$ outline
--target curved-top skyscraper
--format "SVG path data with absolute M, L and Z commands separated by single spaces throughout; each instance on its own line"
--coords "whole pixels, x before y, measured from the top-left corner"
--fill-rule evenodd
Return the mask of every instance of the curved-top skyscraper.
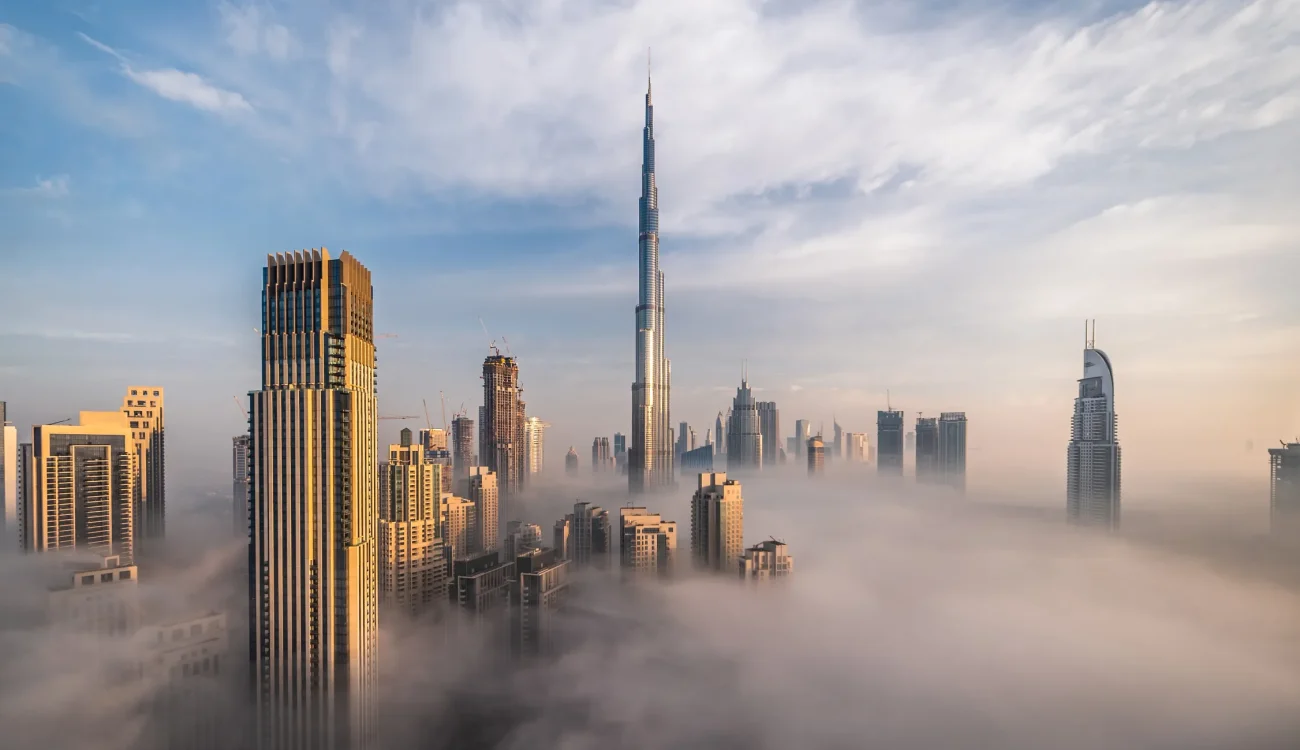
M 1121 454 L 1117 436 L 1117 420 L 1115 412 L 1114 373 L 1109 359 L 1104 352 L 1095 348 L 1093 329 L 1089 326 L 1084 351 L 1084 369 L 1075 403 L 1067 463 L 1067 514 L 1072 522 L 1103 527 L 1114 530 L 1120 526 L 1121 496 Z
M 659 268 L 658 205 L 655 171 L 652 97 L 648 79 L 643 145 L 642 194 L 639 204 L 639 293 L 636 311 L 636 374 L 632 389 L 632 430 L 628 458 L 629 491 L 634 492 L 654 491 L 672 486 L 674 478 L 672 436 L 670 424 L 670 364 L 665 355 L 664 332 L 664 288 L 663 275 Z

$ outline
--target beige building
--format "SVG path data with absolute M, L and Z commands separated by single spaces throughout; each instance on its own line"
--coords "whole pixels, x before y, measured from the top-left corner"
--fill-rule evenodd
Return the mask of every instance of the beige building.
M 124 562 L 119 556 L 106 556 L 97 561 L 70 562 L 63 565 L 51 583 L 48 599 L 48 613 L 50 625 L 57 629 L 109 637 L 129 637 L 138 630 L 141 617 L 137 567 Z
M 476 513 L 475 524 L 477 536 L 474 542 L 474 552 L 480 552 L 500 549 L 499 492 L 496 473 L 486 466 L 469 467 L 468 486 L 468 497 L 474 505 Z
M 535 416 L 529 416 L 524 420 L 523 437 L 524 435 L 525 469 L 526 473 L 535 477 L 543 471 L 544 465 L 544 441 L 545 431 L 550 425 Z
M 844 437 L 846 442 L 846 453 L 845 457 L 849 462 L 867 463 L 869 460 L 869 451 L 868 435 L 865 433 L 851 433 L 844 433 Z
M 477 523 L 477 509 L 474 503 L 467 499 L 447 494 L 442 501 L 441 524 L 443 541 L 448 550 L 448 555 L 453 561 L 472 553 L 480 538 Z
M 205 615 L 142 628 L 135 635 L 139 664 L 138 675 L 151 697 L 149 745 L 162 748 L 183 748 L 187 750 L 223 750 L 244 739 L 228 696 L 228 689 L 233 677 L 232 651 L 226 614 L 210 613 Z
M 697 489 L 691 500 L 691 552 L 694 565 L 698 568 L 715 571 L 732 571 L 743 553 L 743 526 L 744 522 L 742 488 L 739 481 L 727 479 L 726 473 L 700 473 L 697 479 Z
M 820 434 L 808 439 L 806 443 L 806 453 L 808 473 L 811 476 L 821 475 L 824 471 L 825 451 L 825 447 L 824 442 Z
M 565 517 L 556 521 L 553 527 L 552 545 L 556 552 L 566 559 L 570 558 L 573 533 L 573 516 L 570 514 Z
M 138 545 L 147 545 L 149 539 L 160 538 L 165 535 L 165 474 L 164 389 L 158 386 L 130 386 L 124 397 L 121 411 L 127 419 L 131 432 L 133 449 L 136 455 L 137 474 L 134 491 L 134 516 L 136 527 L 135 539 Z
M 427 460 L 424 446 L 413 443 L 411 430 L 402 429 L 400 444 L 388 446 L 388 460 L 380 464 L 380 509 L 379 538 L 381 569 L 380 574 L 380 601 L 382 607 L 416 616 L 446 601 L 447 563 L 439 526 L 441 498 L 442 467 Z
M 794 559 L 789 553 L 787 545 L 783 542 L 773 538 L 750 547 L 738 563 L 738 569 L 741 579 L 753 582 L 764 582 L 775 579 L 783 579 L 793 575 Z
M 33 429 L 30 487 L 26 493 L 23 516 L 25 549 L 32 552 L 83 549 L 100 556 L 118 556 L 127 565 L 134 562 L 134 537 L 135 483 L 138 475 L 133 433 L 125 416 L 119 412 L 81 412 L 78 425 L 35 425 Z
M 379 505 L 375 349 L 372 322 L 373 296 L 370 272 L 346 251 L 334 259 L 324 248 L 269 256 L 263 276 L 262 386 L 250 394 L 251 483 L 251 588 L 259 747 L 263 750 L 361 750 L 373 744 L 376 727 L 375 696 L 378 675 Z
M 672 521 L 664 521 L 658 513 L 650 513 L 645 507 L 621 507 L 620 511 L 621 531 L 621 565 L 625 575 L 649 574 L 670 575 L 674 563 L 677 544 L 677 524 Z
M 6 403 L 0 400 L 0 508 L 2 512 L 0 528 L 0 553 L 20 549 L 22 535 L 19 529 L 20 504 L 18 492 L 18 442 L 17 429 L 7 419 Z

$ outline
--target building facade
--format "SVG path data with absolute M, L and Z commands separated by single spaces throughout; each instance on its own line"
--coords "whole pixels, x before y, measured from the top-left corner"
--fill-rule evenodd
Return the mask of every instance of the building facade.
M 675 522 L 663 520 L 659 514 L 649 512 L 645 507 L 622 507 L 619 512 L 621 529 L 620 546 L 621 568 L 624 574 L 629 576 L 648 575 L 666 576 L 671 574 L 674 565 L 677 545 L 677 526 Z
M 1290 533 L 1300 528 L 1300 442 L 1284 443 L 1281 447 L 1269 449 L 1270 465 L 1270 523 L 1273 531 Z
M 565 467 L 566 475 L 574 476 L 578 473 L 579 467 L 579 458 L 573 446 L 570 447 L 565 457 Z
M 250 470 L 250 437 L 246 434 L 232 437 L 232 504 L 231 509 L 232 531 L 236 537 L 248 537 L 250 525 L 249 516 Z
M 346 251 L 334 259 L 324 248 L 269 256 L 263 273 L 262 350 L 262 389 L 250 393 L 251 514 L 250 571 L 251 628 L 258 712 L 257 733 L 260 748 L 358 750 L 374 743 L 376 718 L 379 576 L 378 541 L 379 508 L 375 346 L 372 323 L 373 295 L 369 271 Z
M 793 437 L 794 454 L 791 459 L 804 459 L 806 455 L 805 452 L 808 441 L 811 437 L 810 430 L 810 423 L 806 420 L 800 419 L 795 421 L 795 431 Z
M 738 563 L 739 577 L 747 582 L 760 583 L 785 579 L 793 574 L 794 562 L 786 544 L 773 538 L 748 548 Z
M 7 419 L 7 404 L 0 400 L 0 553 L 20 549 L 22 535 L 19 529 L 18 460 L 18 442 L 17 429 Z
M 138 631 L 141 620 L 141 607 L 138 568 L 116 555 L 66 562 L 51 583 L 48 594 L 48 625 L 57 630 L 109 638 L 128 638 Z
M 79 425 L 37 425 L 33 427 L 33 449 L 30 464 L 30 487 L 26 495 L 23 515 L 25 549 L 30 552 L 81 549 L 101 557 L 116 556 L 126 565 L 134 564 L 136 524 L 134 520 L 136 501 L 135 483 L 138 477 L 137 457 L 128 418 L 120 412 L 81 412 Z
M 727 478 L 726 473 L 700 473 L 697 478 L 697 489 L 691 500 L 691 553 L 694 567 L 705 570 L 727 572 L 733 571 L 743 552 L 744 504 L 740 482 Z
M 763 443 L 757 407 L 746 378 L 742 378 L 742 382 L 733 401 L 727 437 L 727 471 L 754 471 L 761 470 L 763 466 Z
M 645 122 L 643 134 L 642 192 L 639 204 L 638 264 L 639 272 L 635 343 L 635 377 L 632 387 L 632 430 L 628 456 L 629 490 L 634 493 L 660 491 L 674 486 L 673 449 L 670 409 L 670 362 L 666 356 L 664 278 L 659 266 L 659 218 L 658 195 L 655 174 L 655 148 L 652 97 L 648 80 L 645 102 Z
M 592 469 L 594 473 L 603 473 L 611 471 L 615 468 L 614 459 L 611 453 L 609 439 L 606 437 L 597 437 L 593 439 L 592 450 Z
M 1083 377 L 1079 380 L 1071 426 L 1071 439 L 1067 452 L 1067 516 L 1071 522 L 1114 530 L 1119 529 L 1121 517 L 1121 452 L 1117 435 L 1117 419 L 1114 403 L 1114 375 L 1109 358 L 1094 346 L 1090 328 L 1085 344 Z
M 475 508 L 475 527 L 477 531 L 477 538 L 474 544 L 474 553 L 500 549 L 500 493 L 497 474 L 488 467 L 479 466 L 469 468 L 468 487 L 468 495 Z
M 468 467 L 478 465 L 475 450 L 475 429 L 474 420 L 462 415 L 457 415 L 452 422 L 452 452 L 454 476 L 456 480 L 463 481 L 468 475 Z
M 714 472 L 714 446 L 710 443 L 683 454 L 680 464 L 683 474 L 698 474 L 702 472 Z
M 869 461 L 868 449 L 869 439 L 867 433 L 858 433 L 850 432 L 845 434 L 845 440 L 846 448 L 845 457 L 848 462 L 866 463 Z
M 380 605 L 385 610 L 418 617 L 446 601 L 447 558 L 440 532 L 440 513 L 442 498 L 442 466 L 429 462 L 424 445 L 413 442 L 410 429 L 402 429 L 399 444 L 388 446 L 387 460 L 380 464 L 380 518 L 379 522 L 380 574 Z
M 570 564 L 552 549 L 534 548 L 525 551 L 514 558 L 517 581 L 514 590 L 512 613 L 512 647 L 514 655 L 525 657 L 552 654 L 555 650 L 556 630 L 553 620 L 562 607 L 569 588 L 568 576 Z
M 449 558 L 453 560 L 473 554 L 481 543 L 481 537 L 478 527 L 478 514 L 476 505 L 468 499 L 452 495 L 444 495 L 442 499 L 441 522 L 441 536 Z
M 821 435 L 811 437 L 807 441 L 805 451 L 808 472 L 809 476 L 818 476 L 824 473 L 825 463 L 825 446 Z
M 902 476 L 904 464 L 903 411 L 878 411 L 877 428 L 876 457 L 878 473 Z
M 762 445 L 762 462 L 765 467 L 774 467 L 780 462 L 781 440 L 779 411 L 775 402 L 769 401 L 765 402 L 757 402 L 756 406 Z
M 529 550 L 538 548 L 542 546 L 542 528 L 536 524 L 526 524 L 521 521 L 511 521 L 507 523 L 505 539 L 503 544 L 504 552 L 504 558 L 508 560 L 513 559 Z
M 127 418 L 131 430 L 133 449 L 136 455 L 135 508 L 134 512 L 137 546 L 147 546 L 151 539 L 159 539 L 165 535 L 166 515 L 164 404 L 164 390 L 158 386 L 130 386 L 123 400 L 122 412 Z
M 965 491 L 966 483 L 967 418 L 964 412 L 942 412 L 938 421 L 938 469 L 940 481 L 960 491 Z
M 561 557 L 572 562 L 575 568 L 581 568 L 594 564 L 601 568 L 606 566 L 611 550 L 611 531 L 608 511 L 602 508 L 583 501 L 579 501 L 574 504 L 573 512 L 556 525 L 556 553 Z M 563 537 L 561 546 L 561 528 Z
M 937 418 L 918 417 L 915 429 L 915 444 L 914 465 L 917 482 L 933 483 L 939 480 L 939 431 Z
M 521 398 L 518 364 L 515 358 L 495 352 L 484 359 L 483 367 L 483 406 L 481 412 L 479 449 L 480 463 L 496 474 L 500 491 L 505 498 L 510 498 L 522 490 L 525 483 L 525 405 Z
M 524 450 L 526 474 L 533 476 L 540 474 L 544 467 L 544 442 L 545 431 L 550 425 L 535 416 L 525 417 L 523 430 L 525 451 Z

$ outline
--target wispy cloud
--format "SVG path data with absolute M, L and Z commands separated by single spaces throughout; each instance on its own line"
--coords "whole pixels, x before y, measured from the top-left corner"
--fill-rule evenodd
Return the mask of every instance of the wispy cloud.
M 67 196 L 70 191 L 70 178 L 66 175 L 57 175 L 50 177 L 38 177 L 33 186 L 13 188 L 3 191 L 10 195 L 26 196 L 44 198 L 61 198 Z
M 274 60 L 281 61 L 297 57 L 301 51 L 301 45 L 286 26 L 264 18 L 264 9 L 258 5 L 239 6 L 223 1 L 219 9 L 226 42 L 232 50 L 243 56 L 263 55 Z
M 113 57 L 120 63 L 124 76 L 165 99 L 187 104 L 201 110 L 216 113 L 252 112 L 252 106 L 237 92 L 226 90 L 211 84 L 198 74 L 169 68 L 139 70 L 130 63 L 125 56 L 113 48 L 79 31 L 79 36 L 87 43 Z

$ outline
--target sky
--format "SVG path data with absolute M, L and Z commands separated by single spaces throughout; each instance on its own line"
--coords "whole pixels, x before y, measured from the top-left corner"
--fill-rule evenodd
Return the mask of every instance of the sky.
M 350 251 L 374 272 L 383 440 L 481 402 L 478 373 L 490 340 L 518 356 L 528 410 L 551 424 L 546 461 L 552 471 L 572 444 L 585 459 L 592 436 L 629 431 L 636 293 L 636 205 L 648 49 L 651 49 L 674 422 L 688 420 L 700 434 L 727 408 L 745 363 L 760 398 L 777 401 L 787 435 L 797 418 L 874 434 L 875 410 L 967 411 L 974 488 L 1013 473 L 1035 478 L 1057 503 L 1073 396 L 1081 375 L 1084 319 L 1097 319 L 1097 342 L 1115 365 L 1126 488 L 1166 488 L 1175 473 L 1267 480 L 1264 448 L 1300 434 L 1300 8 L 1288 1 L 852 2 L 848 0 L 493 0 L 484 2 L 147 2 L 143 0 L 6 3 L 0 8 L 0 396 L 20 426 L 116 407 L 132 384 L 166 387 L 170 470 L 218 481 L 227 475 L 229 438 L 243 429 L 240 401 L 257 385 L 261 269 L 268 253 L 323 247 Z

